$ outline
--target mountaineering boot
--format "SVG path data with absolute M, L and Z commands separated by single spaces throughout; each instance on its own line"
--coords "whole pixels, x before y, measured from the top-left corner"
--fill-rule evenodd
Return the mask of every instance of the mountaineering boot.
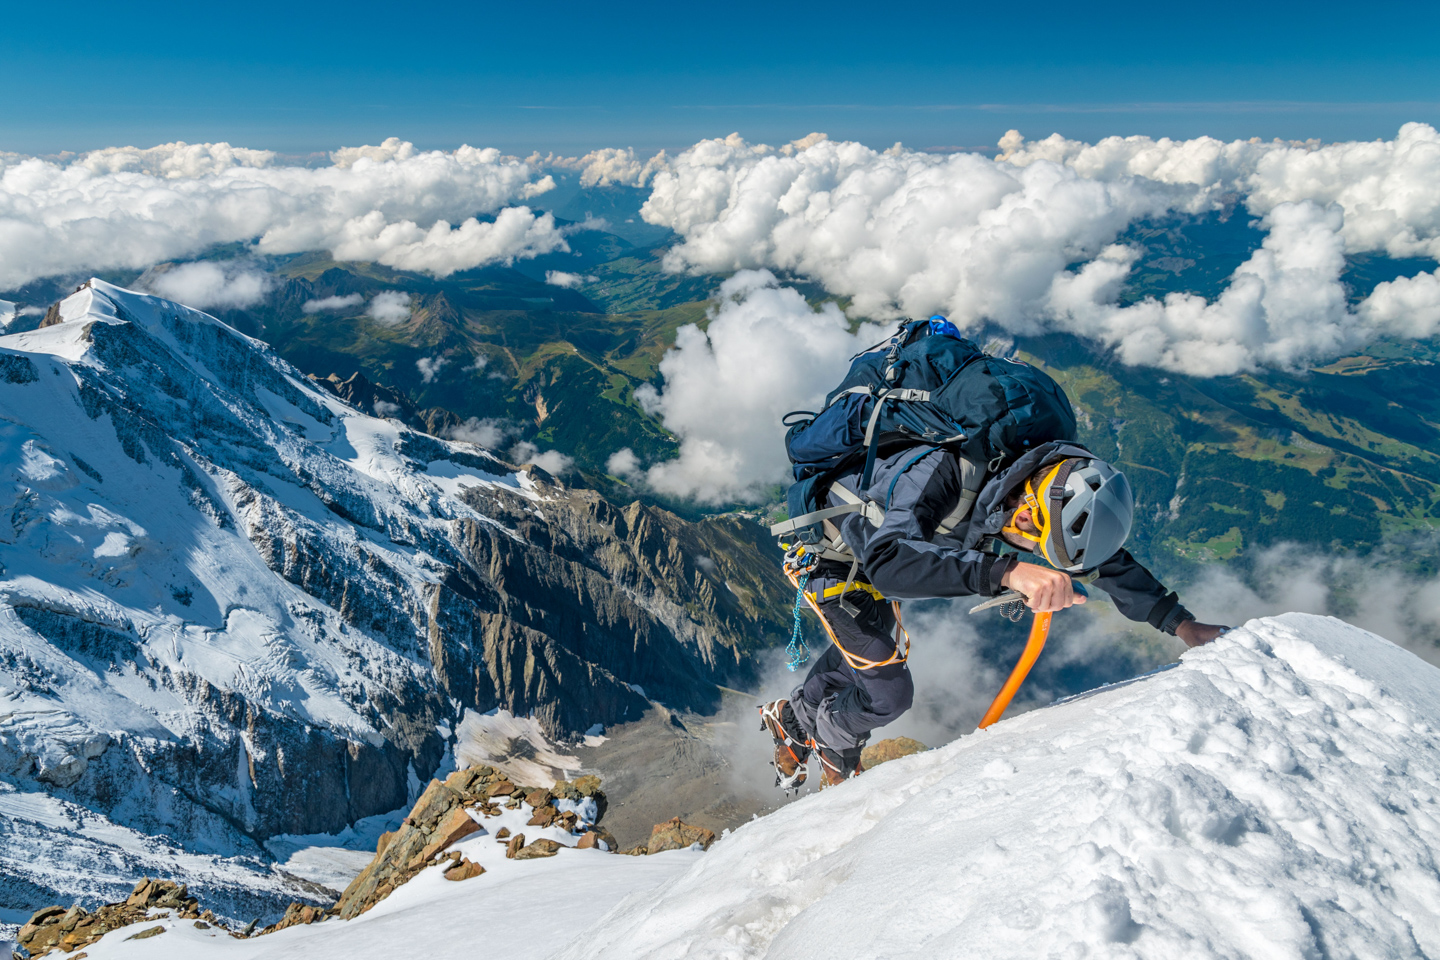
M 843 751 L 837 751 L 811 740 L 810 744 L 821 761 L 822 782 L 821 788 L 838 785 L 847 779 L 864 771 L 861 761 L 861 747 L 857 746 Z
M 810 749 L 788 700 L 783 698 L 759 706 L 763 730 L 770 733 L 776 744 L 775 755 L 772 764 L 776 771 L 776 786 L 784 790 L 797 789 L 805 782 L 807 775 L 806 763 L 810 754 Z

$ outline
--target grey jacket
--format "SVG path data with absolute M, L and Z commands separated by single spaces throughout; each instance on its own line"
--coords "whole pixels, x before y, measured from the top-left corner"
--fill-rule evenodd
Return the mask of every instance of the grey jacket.
M 984 539 L 998 535 L 1006 521 L 1005 498 L 1043 466 L 1068 457 L 1094 457 L 1088 450 L 1074 443 L 1059 441 L 1041 445 L 1023 455 L 1010 467 L 985 479 L 969 517 L 944 536 L 935 530 L 955 506 L 961 493 L 961 463 L 951 451 L 921 446 L 907 448 L 877 461 L 866 496 L 885 508 L 884 522 L 877 528 L 859 514 L 845 515 L 839 527 L 844 539 L 859 560 L 861 573 L 887 598 L 901 600 L 977 595 L 992 596 L 1002 593 L 1001 579 L 1018 560 L 1017 556 L 997 556 L 980 548 Z M 1173 634 L 1178 624 L 1193 617 L 1165 587 L 1123 548 L 1095 570 L 1094 585 L 1108 594 L 1123 615 Z M 817 575 L 843 580 L 849 565 L 826 560 Z M 860 469 L 841 475 L 837 481 L 858 494 Z M 829 506 L 838 506 L 843 502 L 831 494 Z

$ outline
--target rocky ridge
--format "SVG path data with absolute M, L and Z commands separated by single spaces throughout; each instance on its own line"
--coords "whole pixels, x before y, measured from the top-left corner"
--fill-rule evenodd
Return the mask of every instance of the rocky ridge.
M 531 810 L 526 825 L 558 829 L 568 836 L 576 836 L 575 846 L 615 851 L 615 839 L 597 824 L 607 805 L 598 777 L 584 776 L 573 782 L 559 781 L 549 788 L 517 785 L 504 773 L 488 766 L 454 772 L 444 781 L 432 780 L 397 831 L 381 835 L 374 859 L 343 892 L 330 913 L 346 920 L 365 912 L 424 869 L 443 862 L 449 879 L 467 879 L 480 873 L 464 866 L 469 862 L 442 856 L 452 844 L 486 829 L 485 820 L 500 816 L 502 807 L 513 811 Z M 496 827 L 496 839 L 506 843 L 506 858 L 522 860 L 554 855 L 561 848 L 557 841 L 542 837 L 527 845 L 523 833 L 512 833 L 508 827 Z

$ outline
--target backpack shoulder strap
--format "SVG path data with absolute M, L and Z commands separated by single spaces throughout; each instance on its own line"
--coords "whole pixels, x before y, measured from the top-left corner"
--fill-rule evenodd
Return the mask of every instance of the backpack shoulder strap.
M 968 517 L 974 505 L 986 474 L 985 466 L 960 454 L 958 458 L 962 473 L 962 491 L 956 507 L 944 517 L 936 529 L 937 534 L 948 535 L 961 522 Z
M 884 510 L 877 504 L 866 500 L 853 493 L 840 482 L 830 484 L 828 491 L 844 502 L 840 505 L 815 511 L 772 525 L 769 530 L 772 536 L 780 537 L 819 522 L 823 524 L 825 539 L 819 543 L 817 552 L 822 558 L 852 562 L 852 577 L 855 559 L 854 554 L 844 542 L 832 520 L 841 516 L 853 513 L 860 513 L 874 526 L 879 527 L 884 521 Z
M 839 482 L 835 482 L 829 487 L 829 492 L 845 502 L 845 512 L 857 512 L 862 513 L 872 526 L 879 527 L 884 522 L 885 511 L 879 504 L 866 500 L 851 491 Z M 838 510 L 843 508 L 831 508 Z
M 770 526 L 770 532 L 772 536 L 782 536 L 794 532 L 798 529 L 845 514 L 861 512 L 864 507 L 856 503 L 848 502 L 839 506 L 826 508 L 808 513 Z

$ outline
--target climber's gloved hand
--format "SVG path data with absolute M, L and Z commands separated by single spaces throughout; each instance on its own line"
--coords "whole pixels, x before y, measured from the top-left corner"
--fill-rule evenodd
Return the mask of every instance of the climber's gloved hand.
M 1036 613 L 1055 612 L 1086 601 L 1086 597 L 1076 591 L 1069 574 L 1036 564 L 1020 562 L 1014 564 L 1001 580 L 1002 585 L 1027 597 L 1027 606 Z
M 1230 629 L 1226 626 L 1202 623 L 1188 618 L 1175 627 L 1175 634 L 1190 647 L 1197 647 L 1212 641 Z

